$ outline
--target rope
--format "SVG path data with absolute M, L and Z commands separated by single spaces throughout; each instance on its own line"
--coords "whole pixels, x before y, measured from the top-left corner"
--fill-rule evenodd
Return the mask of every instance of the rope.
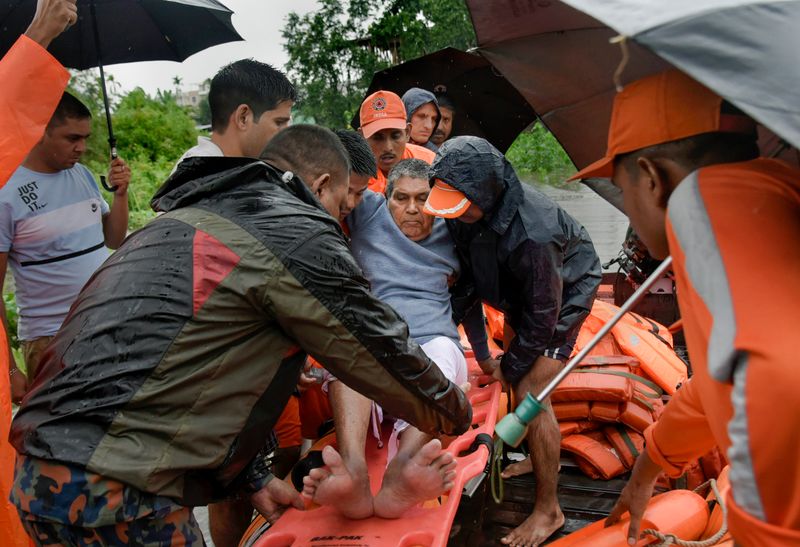
M 504 482 L 501 475 L 502 471 L 502 457 L 504 450 L 504 444 L 502 440 L 498 438 L 496 442 L 492 455 L 491 466 L 490 483 L 493 500 L 498 504 L 502 503 L 504 495 Z
M 722 512 L 723 520 L 719 531 L 707 539 L 694 541 L 681 539 L 672 534 L 664 534 L 654 529 L 645 529 L 642 533 L 654 536 L 661 542 L 655 545 L 661 547 L 676 545 L 682 547 L 710 547 L 717 544 L 728 531 L 727 522 L 728 511 L 725 503 L 717 488 L 716 480 L 711 479 L 695 489 L 695 494 L 709 485 Z

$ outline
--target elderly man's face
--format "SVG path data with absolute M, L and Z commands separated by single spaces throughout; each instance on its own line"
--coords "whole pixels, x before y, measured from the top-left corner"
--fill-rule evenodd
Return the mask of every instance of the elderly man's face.
M 427 180 L 404 176 L 397 180 L 387 202 L 391 216 L 402 233 L 413 241 L 422 241 L 431 234 L 434 217 L 423 212 L 423 208 L 430 191 L 430 186 Z

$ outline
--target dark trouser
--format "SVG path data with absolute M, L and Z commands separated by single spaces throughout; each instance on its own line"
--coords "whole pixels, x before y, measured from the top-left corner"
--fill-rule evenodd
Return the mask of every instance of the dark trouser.
M 180 510 L 172 512 L 162 518 L 145 518 L 113 525 L 97 527 L 77 527 L 44 520 L 27 520 L 25 514 L 20 511 L 24 528 L 36 546 L 67 546 L 71 547 L 122 546 L 134 545 L 139 546 L 178 547 L 205 546 L 201 530 L 192 513 L 191 508 L 186 507 Z

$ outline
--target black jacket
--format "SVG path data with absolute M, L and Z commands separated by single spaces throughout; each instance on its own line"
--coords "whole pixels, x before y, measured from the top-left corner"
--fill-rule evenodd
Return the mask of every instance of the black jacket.
M 265 163 L 241 158 L 192 158 L 185 161 L 155 197 L 154 206 L 166 212 L 129 237 L 89 280 L 73 305 L 63 325 L 43 355 L 41 372 L 13 422 L 10 440 L 20 453 L 70 464 L 191 505 L 203 504 L 228 493 L 244 481 L 257 481 L 256 457 L 295 387 L 307 352 L 323 363 L 344 382 L 427 433 L 461 434 L 471 423 L 471 408 L 462 391 L 446 379 L 408 334 L 407 326 L 390 307 L 373 298 L 338 225 L 297 177 L 289 177 Z
M 485 140 L 477 137 L 457 137 L 443 143 L 431 168 L 431 177 L 442 180 L 460 191 L 484 212 L 484 218 L 472 225 L 452 218 L 447 224 L 455 241 L 464 273 L 452 292 L 455 317 L 458 321 L 480 299 L 505 313 L 506 320 L 516 333 L 501 361 L 503 375 L 512 383 L 518 382 L 530 368 L 534 361 L 555 343 L 561 343 L 573 338 L 590 309 L 601 278 L 599 259 L 586 230 L 549 198 L 530 186 L 521 184 L 512 167 L 501 153 Z

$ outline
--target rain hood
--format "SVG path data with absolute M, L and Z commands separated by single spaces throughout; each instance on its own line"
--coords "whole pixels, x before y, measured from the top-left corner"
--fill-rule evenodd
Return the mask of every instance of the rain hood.
M 432 134 L 436 129 L 441 119 L 441 114 L 436 97 L 432 92 L 419 88 L 415 87 L 409 89 L 403 94 L 402 98 L 407 114 L 407 120 L 410 124 L 413 113 L 422 106 L 428 103 L 432 103 L 436 109 L 437 113 L 437 119 Z M 424 146 L 436 152 L 437 147 L 429 141 L 422 146 Z

